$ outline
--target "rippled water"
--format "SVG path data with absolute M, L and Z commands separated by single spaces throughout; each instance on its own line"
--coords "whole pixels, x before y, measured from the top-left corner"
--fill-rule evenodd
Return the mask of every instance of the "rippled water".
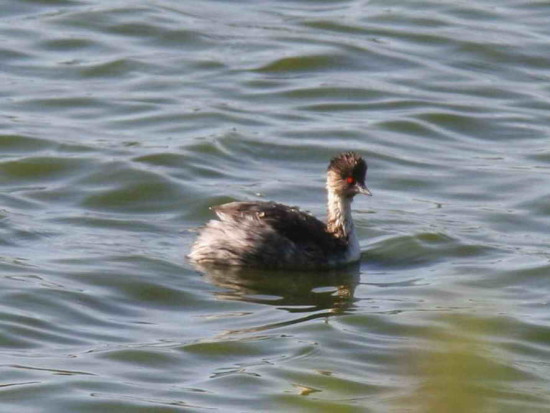
M 140 1 L 18 0 L 0 5 L 0 232 L 0 361 L 0 403 L 9 411 L 427 411 L 547 411 L 550 398 L 549 238 L 550 194 L 550 3 L 544 0 L 487 2 L 318 0 L 264 2 L 188 1 Z M 267 273 L 259 271 L 198 271 L 183 259 L 199 228 L 211 217 L 208 206 L 234 200 L 269 199 L 300 206 L 321 217 L 324 213 L 324 172 L 329 158 L 342 150 L 357 150 L 369 159 L 369 186 L 376 196 L 353 203 L 363 253 L 360 265 L 329 273 Z

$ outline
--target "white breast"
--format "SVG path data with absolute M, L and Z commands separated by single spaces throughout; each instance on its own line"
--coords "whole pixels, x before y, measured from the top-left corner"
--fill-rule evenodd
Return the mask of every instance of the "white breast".
M 356 236 L 354 231 L 353 230 L 349 237 L 349 248 L 346 255 L 346 262 L 350 262 L 349 263 L 357 261 L 360 259 L 361 252 L 358 240 Z

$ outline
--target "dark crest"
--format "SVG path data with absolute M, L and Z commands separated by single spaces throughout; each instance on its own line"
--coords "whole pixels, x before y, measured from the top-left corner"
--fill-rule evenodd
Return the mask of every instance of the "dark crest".
M 338 174 L 342 178 L 351 177 L 355 178 L 359 182 L 364 182 L 367 170 L 367 165 L 361 156 L 353 152 L 345 152 L 333 158 L 330 163 L 328 169 L 329 171 L 333 171 Z

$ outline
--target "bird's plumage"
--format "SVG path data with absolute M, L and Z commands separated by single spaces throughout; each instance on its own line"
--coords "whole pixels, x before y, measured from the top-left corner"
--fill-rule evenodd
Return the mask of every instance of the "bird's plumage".
M 335 254 L 345 254 L 347 240 L 338 238 L 327 232 L 325 224 L 314 217 L 296 208 L 272 202 L 234 202 L 212 207 L 220 220 L 211 220 L 202 231 L 189 257 L 203 263 L 221 263 L 231 265 L 271 268 L 287 268 L 291 267 L 300 269 L 330 267 L 331 263 L 329 257 Z

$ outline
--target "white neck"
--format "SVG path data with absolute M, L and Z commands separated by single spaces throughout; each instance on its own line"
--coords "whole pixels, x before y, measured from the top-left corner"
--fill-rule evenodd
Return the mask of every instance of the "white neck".
M 328 192 L 328 203 L 327 226 L 328 231 L 332 233 L 336 236 L 351 241 L 355 236 L 354 231 L 354 227 L 351 212 L 351 208 L 352 198 L 341 197 L 329 189 Z

